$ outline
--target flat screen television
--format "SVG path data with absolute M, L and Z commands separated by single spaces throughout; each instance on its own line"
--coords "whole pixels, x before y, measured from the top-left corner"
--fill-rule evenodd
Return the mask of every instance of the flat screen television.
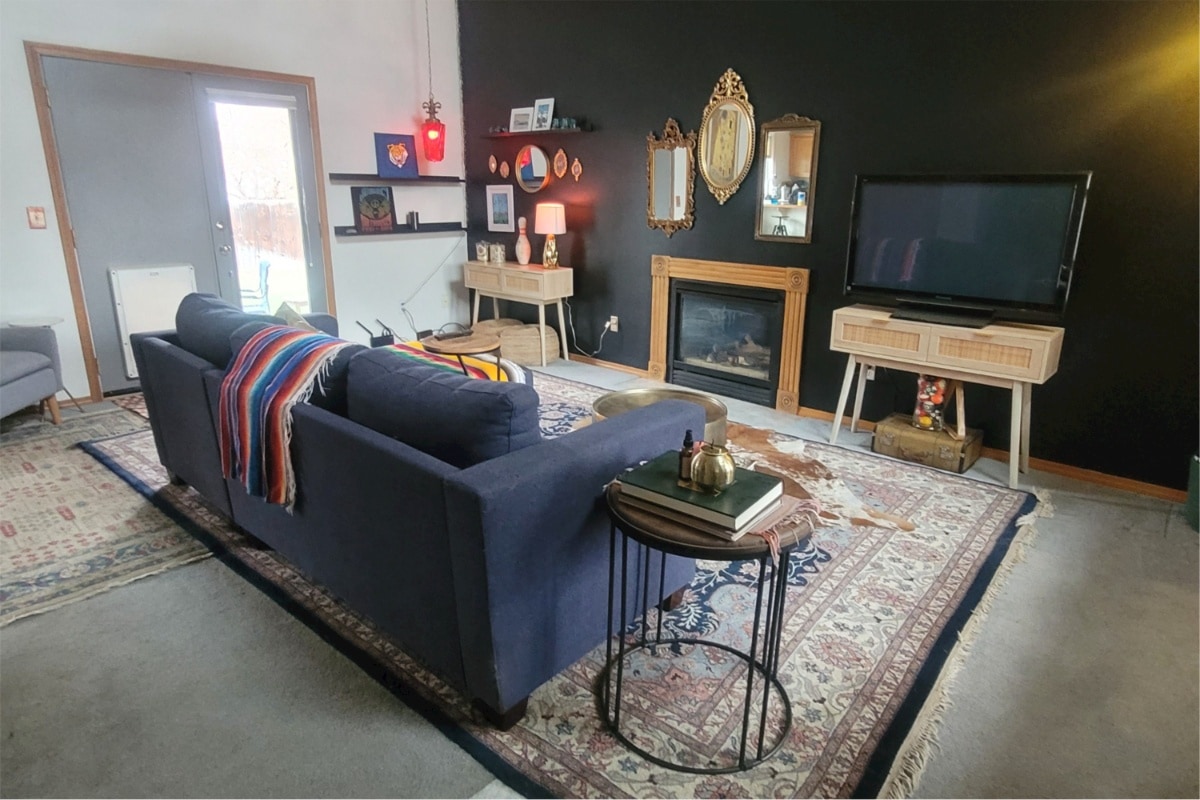
M 981 327 L 995 320 L 1050 322 L 1061 320 L 1068 299 L 1091 172 L 1055 174 L 857 176 L 853 200 L 844 293 L 859 302 L 894 307 L 893 317 Z

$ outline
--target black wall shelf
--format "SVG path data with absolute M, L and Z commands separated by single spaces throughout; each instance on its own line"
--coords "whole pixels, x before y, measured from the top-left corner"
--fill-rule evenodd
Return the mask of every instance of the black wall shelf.
M 460 184 L 465 183 L 465 179 L 454 176 L 420 176 L 412 178 L 381 177 L 373 174 L 355 173 L 329 173 L 330 182 L 384 183 L 396 185 L 405 184 Z
M 493 139 L 520 137 L 530 137 L 553 136 L 566 134 L 591 133 L 580 128 L 567 128 L 565 129 L 553 129 L 536 131 L 514 132 L 490 133 L 482 134 L 482 138 Z
M 360 232 L 355 226 L 334 226 L 334 235 L 352 238 L 371 236 L 406 235 L 461 231 L 467 230 L 461 223 L 443 222 L 421 223 L 417 230 L 407 225 L 399 225 L 388 231 L 382 231 Z

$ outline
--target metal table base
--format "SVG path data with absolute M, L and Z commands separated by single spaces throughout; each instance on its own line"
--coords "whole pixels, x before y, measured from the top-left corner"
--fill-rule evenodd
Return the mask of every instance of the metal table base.
M 725 644 L 700 638 L 680 637 L 663 638 L 661 612 L 652 638 L 650 634 L 648 616 L 652 550 L 659 554 L 658 603 L 662 602 L 666 592 L 664 585 L 666 552 L 633 539 L 613 521 L 610 530 L 610 560 L 608 606 L 608 631 L 613 631 L 615 606 L 620 605 L 620 615 L 615 656 L 612 636 L 608 637 L 606 664 L 600 675 L 600 689 L 604 723 L 609 731 L 626 747 L 652 763 L 671 769 L 698 774 L 721 774 L 746 770 L 770 758 L 786 741 L 793 719 L 790 700 L 778 677 L 780 646 L 787 588 L 786 565 L 794 544 L 781 550 L 778 568 L 767 554 L 757 558 L 759 567 L 749 654 Z M 656 654 L 657 649 L 686 644 L 724 650 L 746 663 L 746 684 L 737 761 L 731 764 L 702 766 L 674 763 L 651 753 L 634 743 L 621 729 L 621 709 L 625 664 L 629 655 L 643 649 Z M 635 546 L 635 564 L 641 564 L 642 583 L 640 595 L 642 618 L 640 637 L 635 632 L 632 645 L 627 645 L 628 628 L 637 617 L 638 598 L 635 593 L 632 619 L 628 615 L 630 543 Z M 777 739 L 768 746 L 766 742 L 769 703 L 773 694 L 782 705 L 783 725 Z M 761 708 L 758 717 L 757 745 L 748 749 L 756 676 L 761 686 Z M 617 558 L 621 560 L 618 592 Z M 622 548 L 617 552 L 618 537 Z

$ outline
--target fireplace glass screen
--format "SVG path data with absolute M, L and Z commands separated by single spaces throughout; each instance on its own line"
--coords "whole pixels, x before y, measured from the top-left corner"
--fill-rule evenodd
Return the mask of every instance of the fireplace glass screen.
M 776 291 L 725 287 L 715 290 L 680 282 L 675 293 L 672 382 L 708 389 L 749 400 L 769 404 L 778 379 L 777 353 L 781 334 L 782 303 Z M 701 380 L 700 384 L 688 379 L 692 376 Z

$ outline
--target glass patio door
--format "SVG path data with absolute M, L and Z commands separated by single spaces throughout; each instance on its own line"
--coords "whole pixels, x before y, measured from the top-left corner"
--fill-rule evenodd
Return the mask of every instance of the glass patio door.
M 323 256 L 319 238 L 320 229 L 305 86 L 196 75 L 194 85 L 213 229 L 213 242 L 219 269 L 236 282 L 243 310 L 256 313 L 273 313 L 284 301 L 301 313 L 327 310 Z

